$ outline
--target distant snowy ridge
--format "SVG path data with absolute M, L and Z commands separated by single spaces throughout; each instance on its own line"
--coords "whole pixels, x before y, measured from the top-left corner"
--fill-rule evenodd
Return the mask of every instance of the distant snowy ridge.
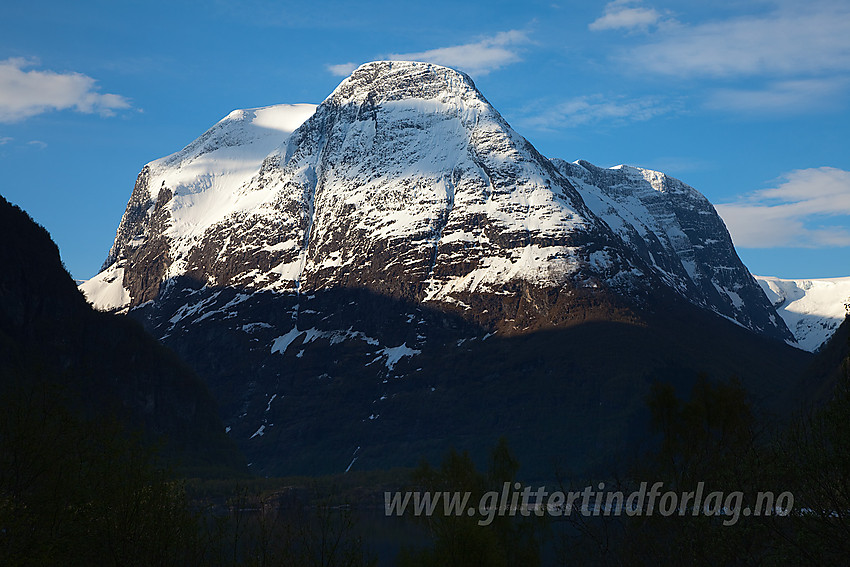
M 89 280 L 78 282 L 78 286 L 93 307 L 101 311 L 123 313 L 127 311 L 131 300 L 128 290 L 123 286 L 124 270 L 124 262 L 116 262 Z
M 847 315 L 850 302 L 850 277 L 815 279 L 785 279 L 767 276 L 754 276 L 797 340 L 797 347 L 813 352 L 829 339 Z

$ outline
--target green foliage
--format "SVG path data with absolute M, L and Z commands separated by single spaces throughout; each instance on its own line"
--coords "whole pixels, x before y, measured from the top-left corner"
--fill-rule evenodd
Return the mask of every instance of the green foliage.
M 636 477 L 652 482 L 664 482 L 663 491 L 672 491 L 680 495 L 687 492 L 694 493 L 702 486 L 704 495 L 720 491 L 726 499 L 730 493 L 741 492 L 749 496 L 774 487 L 764 485 L 768 476 L 762 466 L 754 417 L 746 391 L 738 379 L 722 382 L 712 382 L 701 374 L 694 385 L 689 400 L 680 400 L 668 384 L 655 384 L 648 400 L 653 430 L 662 435 L 661 445 L 635 473 Z M 695 516 L 690 509 L 664 518 L 656 510 L 654 514 L 627 518 L 620 553 L 627 557 L 639 557 L 635 564 L 655 564 L 669 562 L 696 565 L 736 565 L 759 564 L 767 554 L 768 540 L 764 526 L 737 516 L 733 524 L 729 516 L 707 516 L 702 509 Z
M 677 498 L 676 507 L 667 513 L 661 513 L 660 497 L 653 504 L 652 514 L 648 510 L 649 504 L 644 502 L 641 513 L 586 517 L 576 513 L 565 518 L 558 555 L 562 565 L 761 565 L 769 557 L 772 544 L 769 530 L 763 523 L 739 515 L 733 520 L 728 515 L 706 515 L 703 507 L 710 492 L 722 493 L 724 504 L 729 494 L 739 492 L 746 496 L 775 488 L 769 484 L 769 470 L 759 443 L 755 419 L 741 381 L 712 382 L 702 374 L 694 384 L 688 399 L 680 399 L 672 385 L 658 382 L 653 385 L 647 400 L 652 430 L 661 436 L 657 448 L 638 462 L 625 480 L 606 481 L 606 491 L 620 491 L 626 496 L 638 490 L 642 482 L 648 487 L 661 482 L 661 493 L 673 492 Z M 683 506 L 682 495 L 690 493 L 689 502 Z M 695 505 L 697 492 L 702 494 L 701 504 Z
M 654 458 L 659 473 L 675 485 L 670 488 L 692 490 L 698 482 L 712 482 L 719 486 L 740 481 L 742 471 L 738 471 L 738 463 L 754 449 L 755 436 L 753 415 L 745 390 L 739 380 L 733 379 L 728 382 L 711 383 L 705 375 L 700 375 L 693 387 L 690 400 L 680 401 L 669 384 L 654 383 L 648 402 L 653 430 L 662 435 L 661 448 Z

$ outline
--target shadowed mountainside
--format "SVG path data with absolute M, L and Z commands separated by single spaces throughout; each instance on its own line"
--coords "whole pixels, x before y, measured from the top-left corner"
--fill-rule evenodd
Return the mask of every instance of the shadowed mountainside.
M 224 468 L 232 471 L 240 468 L 241 456 L 224 434 L 215 404 L 194 372 L 174 354 L 148 335 L 140 325 L 129 318 L 97 312 L 89 306 L 61 262 L 58 249 L 45 229 L 38 225 L 23 211 L 0 197 L 0 308 L 0 387 L 8 394 L 30 395 L 43 385 L 58 390 L 74 409 L 91 418 L 115 417 L 133 428 L 141 428 L 149 440 L 164 440 L 163 454 L 186 469 Z
M 267 292 L 247 294 L 232 288 L 210 288 L 185 280 L 173 283 L 164 298 L 130 312 L 205 377 L 212 394 L 220 402 L 223 420 L 259 475 L 324 474 L 347 470 L 414 466 L 422 456 L 435 460 L 451 445 L 475 454 L 505 434 L 530 475 L 552 475 L 556 462 L 575 470 L 601 468 L 636 453 L 650 439 L 645 402 L 653 381 L 671 382 L 685 394 L 701 372 L 719 380 L 739 376 L 761 412 L 781 415 L 798 403 L 785 393 L 794 387 L 812 355 L 769 338 L 761 337 L 725 319 L 669 296 L 669 309 L 639 312 L 622 308 L 600 295 L 589 295 L 580 313 L 598 316 L 568 321 L 520 334 L 490 335 L 488 328 L 456 314 L 354 288 L 318 291 L 310 296 Z

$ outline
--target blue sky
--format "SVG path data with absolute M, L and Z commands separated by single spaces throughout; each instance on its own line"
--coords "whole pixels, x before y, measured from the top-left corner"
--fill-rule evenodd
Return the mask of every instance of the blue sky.
M 710 199 L 727 222 L 741 257 L 753 273 L 790 278 L 850 276 L 850 4 L 846 0 L 766 1 L 644 1 L 408 2 L 275 2 L 263 0 L 196 2 L 173 1 L 6 2 L 0 9 L 0 194 L 22 207 L 51 232 L 71 273 L 79 279 L 95 275 L 105 257 L 139 170 L 147 162 L 179 150 L 232 110 L 280 103 L 321 102 L 356 64 L 391 58 L 433 61 L 464 70 L 511 125 L 547 156 L 611 166 L 623 163 L 661 170 L 697 188 Z

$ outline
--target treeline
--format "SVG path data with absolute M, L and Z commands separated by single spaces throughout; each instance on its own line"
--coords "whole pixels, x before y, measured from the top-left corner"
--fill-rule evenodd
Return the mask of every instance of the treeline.
M 668 384 L 655 384 L 647 401 L 653 428 L 659 436 L 659 445 L 622 475 L 612 474 L 605 480 L 605 491 L 631 494 L 642 483 L 663 482 L 663 492 L 702 494 L 741 494 L 736 510 L 714 508 L 715 514 L 693 513 L 692 507 L 662 515 L 663 503 L 656 498 L 654 513 L 582 513 L 577 500 L 571 513 L 515 513 L 443 514 L 441 505 L 433 515 L 396 520 L 418 522 L 423 529 L 421 543 L 403 548 L 393 563 L 402 566 L 667 565 L 841 565 L 850 554 L 850 368 L 846 359 L 832 400 L 822 408 L 799 415 L 777 434 L 761 425 L 740 382 L 698 379 L 688 397 L 680 398 Z M 355 508 L 341 505 L 346 500 L 375 506 L 374 488 L 383 481 L 399 487 L 399 471 L 363 477 L 342 488 L 298 478 L 293 484 L 271 479 L 184 482 L 175 478 L 151 447 L 115 420 L 83 418 L 60 386 L 42 383 L 2 391 L 0 414 L 0 565 L 361 566 L 378 564 L 369 534 L 359 526 Z M 468 454 L 450 450 L 437 468 L 425 462 L 409 476 L 408 489 L 434 493 L 469 493 L 471 507 L 508 485 L 515 493 L 520 465 L 503 439 L 493 448 L 487 469 L 480 472 Z M 775 508 L 748 515 L 742 508 L 754 509 L 754 496 L 766 492 L 793 494 L 793 505 L 786 516 Z M 582 491 L 592 481 L 563 479 L 550 488 L 565 493 Z
M 434 516 L 418 518 L 429 528 L 431 544 L 402 553 L 398 565 L 482 566 L 487 565 L 641 566 L 676 565 L 732 566 L 841 565 L 850 557 L 850 359 L 845 359 L 834 395 L 825 406 L 796 415 L 778 430 L 766 426 L 754 413 L 747 393 L 738 380 L 714 382 L 701 375 L 688 398 L 680 398 L 669 384 L 656 383 L 647 401 L 654 430 L 660 438 L 657 448 L 635 462 L 627 471 L 594 480 L 561 478 L 554 490 L 565 494 L 598 489 L 600 480 L 605 480 L 600 507 L 582 510 L 584 502 L 577 499 L 566 514 L 563 500 L 558 500 L 559 509 L 543 514 L 509 514 L 486 526 L 480 514 L 444 515 L 439 505 Z M 485 491 L 499 491 L 505 481 L 513 482 L 518 466 L 503 441 L 494 452 L 489 473 L 479 474 L 467 455 L 450 452 L 438 470 L 424 464 L 415 476 L 412 489 L 435 492 L 472 491 L 471 505 L 475 506 Z M 608 509 L 607 504 L 624 505 L 625 496 L 639 491 L 642 482 L 645 488 L 663 482 L 651 505 L 644 498 L 642 509 Z M 661 498 L 666 493 L 691 494 L 689 502 Z M 607 500 L 612 492 L 622 493 L 624 498 Z
M 290 503 L 288 507 L 258 492 L 232 489 L 240 483 L 231 480 L 229 496 L 211 501 L 187 496 L 186 483 L 176 478 L 151 446 L 116 419 L 84 417 L 66 391 L 55 383 L 22 384 L 4 388 L 0 395 L 0 565 L 137 566 L 337 566 L 356 567 L 373 564 L 361 539 L 355 535 L 352 511 L 315 497 Z
M 552 489 L 573 494 L 604 480 L 606 492 L 633 493 L 643 483 L 663 483 L 662 491 L 678 494 L 708 493 L 741 494 L 741 499 L 714 501 L 713 514 L 693 513 L 693 507 L 662 514 L 662 498 L 655 499 L 655 513 L 582 513 L 577 507 L 568 514 L 496 514 L 479 509 L 479 514 L 436 514 L 409 519 L 422 526 L 421 542 L 404 548 L 393 563 L 401 566 L 668 565 L 835 565 L 845 563 L 850 551 L 850 361 L 845 358 L 831 400 L 820 408 L 801 412 L 776 430 L 754 413 L 748 394 L 738 380 L 716 381 L 700 376 L 686 398 L 665 383 L 655 384 L 646 403 L 658 441 L 656 448 L 624 471 L 613 472 L 602 479 L 571 479 L 563 475 Z M 0 565 L 351 566 L 376 565 L 373 543 L 347 502 L 376 506 L 375 488 L 382 483 L 395 487 L 405 484 L 398 471 L 364 476 L 341 488 L 302 479 L 286 483 L 273 479 L 198 481 L 188 484 L 171 471 L 156 450 L 117 419 L 94 418 L 56 382 L 5 380 L 0 396 Z M 504 439 L 493 448 L 486 470 L 480 471 L 468 454 L 450 450 L 438 467 L 424 462 L 406 481 L 408 489 L 434 493 L 469 493 L 473 508 L 487 495 L 518 485 L 520 466 Z M 791 494 L 794 502 L 787 515 L 773 506 L 754 514 L 756 494 Z
M 767 426 L 754 415 L 746 392 L 739 381 L 713 382 L 701 376 L 687 400 L 678 398 L 668 385 L 656 384 L 648 401 L 654 430 L 661 436 L 660 447 L 634 466 L 627 481 L 612 483 L 628 491 L 636 489 L 639 481 L 664 482 L 663 489 L 679 495 L 701 493 L 703 499 L 695 515 L 692 504 L 667 516 L 660 514 L 661 503 L 656 501 L 654 513 L 589 519 L 574 514 L 568 521 L 571 527 L 559 541 L 559 564 L 628 565 L 842 565 L 850 554 L 850 367 L 846 359 L 834 396 L 823 408 L 803 410 L 778 431 Z M 709 503 L 705 498 L 712 492 L 723 497 Z M 758 494 L 770 494 L 759 501 Z

